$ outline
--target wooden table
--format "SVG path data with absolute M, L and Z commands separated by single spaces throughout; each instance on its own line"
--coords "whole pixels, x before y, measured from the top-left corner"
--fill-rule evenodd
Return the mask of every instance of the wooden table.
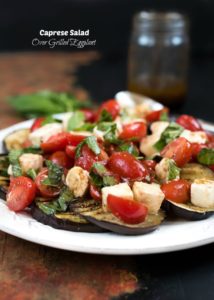
M 99 256 L 82 254 L 53 249 L 28 242 L 4 233 L 0 231 L 0 300 L 52 300 L 56 299 L 69 300 L 95 299 L 104 300 L 119 296 L 125 293 L 133 294 L 139 288 L 138 280 L 135 274 L 136 266 L 132 258 L 126 257 Z M 75 85 L 76 81 L 75 73 L 79 66 L 87 65 L 100 57 L 96 52 L 83 53 L 36 53 L 4 54 L 0 55 L 0 128 L 4 128 L 21 120 L 8 105 L 7 98 L 10 95 L 14 95 L 20 93 L 27 93 L 42 89 L 52 89 L 58 91 L 71 91 L 80 98 L 85 98 L 89 95 L 83 88 Z

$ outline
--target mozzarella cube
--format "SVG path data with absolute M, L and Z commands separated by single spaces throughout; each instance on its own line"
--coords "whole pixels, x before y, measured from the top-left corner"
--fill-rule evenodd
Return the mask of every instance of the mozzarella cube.
M 156 121 L 158 122 L 153 122 L 151 126 L 151 127 L 152 134 L 154 134 L 160 138 L 161 135 L 165 129 L 169 126 L 169 122 L 165 121 Z
M 99 139 L 103 140 L 105 138 L 103 138 L 106 132 L 104 131 L 99 130 L 96 125 L 93 130 L 93 135 L 94 135 Z
M 109 210 L 107 208 L 107 198 L 109 194 L 127 199 L 132 200 L 133 200 L 133 193 L 131 189 L 127 183 L 121 183 L 113 186 L 103 187 L 101 191 L 102 191 L 102 202 L 103 210 L 105 211 Z
M 116 99 L 116 100 L 119 105 L 121 109 L 126 108 L 130 108 L 135 107 L 136 104 L 135 103 L 131 98 L 127 97 L 122 97 L 124 98 L 119 97 L 117 98 Z
M 66 177 L 66 184 L 71 191 L 73 193 L 74 197 L 82 197 L 86 192 L 88 188 L 89 184 L 89 175 L 88 171 L 85 170 L 80 167 L 76 166 L 72 168 L 71 168 L 68 173 Z
M 186 129 L 181 133 L 180 137 L 182 137 L 187 138 L 185 139 L 192 143 L 196 143 L 203 144 L 207 142 L 208 140 L 207 134 L 203 131 L 197 131 L 193 132 L 189 130 L 186 130 Z
M 62 132 L 63 131 L 62 126 L 62 124 L 56 123 L 49 123 L 51 124 L 47 124 L 34 131 L 31 134 L 30 132 L 29 138 L 33 145 L 36 146 L 40 146 L 41 143 L 46 141 L 52 136 Z
M 134 199 L 142 203 L 148 208 L 148 212 L 151 214 L 157 214 L 165 197 L 159 185 L 155 183 L 150 184 L 142 182 L 135 182 L 133 186 Z
M 71 135 L 83 136 L 87 137 L 93 135 L 93 133 L 92 132 L 84 131 L 69 131 L 69 133 L 73 134 Z
M 191 188 L 191 203 L 195 205 L 204 208 L 213 208 L 214 206 L 214 181 L 210 180 L 202 179 L 197 179 L 192 183 Z
M 22 154 L 19 158 L 19 162 L 23 173 L 25 174 L 31 169 L 35 169 L 33 170 L 38 171 L 42 169 L 43 165 L 43 157 L 41 155 L 37 154 L 25 153 L 26 154 Z

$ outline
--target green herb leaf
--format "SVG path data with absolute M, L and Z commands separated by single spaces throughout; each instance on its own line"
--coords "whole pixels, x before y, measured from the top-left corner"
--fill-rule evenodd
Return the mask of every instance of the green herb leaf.
M 160 151 L 169 143 L 173 140 L 179 137 L 181 133 L 182 133 L 184 129 L 181 126 L 174 122 L 171 122 L 167 128 L 164 131 L 161 135 L 161 137 L 159 141 L 154 144 L 154 147 L 159 151 Z
M 69 118 L 68 123 L 67 130 L 70 131 L 74 130 L 84 125 L 84 119 L 85 121 L 84 113 L 80 111 L 75 111 L 77 112 L 74 112 L 72 116 Z
M 45 90 L 47 91 L 41 91 L 34 93 L 26 95 L 20 95 L 9 98 L 10 103 L 15 110 L 21 114 L 28 117 L 35 117 L 55 114 L 56 113 L 61 113 L 65 112 L 72 111 L 79 108 L 88 107 L 90 103 L 85 101 L 80 101 L 70 94 L 66 93 L 59 93 Z
M 36 178 L 37 174 L 35 170 L 34 169 L 30 169 L 27 171 L 27 175 L 34 180 Z
M 169 159 L 168 162 L 169 163 L 168 176 L 167 181 L 175 180 L 176 179 L 180 178 L 180 173 L 181 169 L 177 167 L 174 160 L 173 159 Z
M 43 152 L 40 147 L 36 146 L 32 146 L 31 147 L 23 148 L 22 151 L 24 153 L 41 154 L 43 153 Z
M 163 111 L 160 116 L 160 121 L 169 121 L 169 116 L 167 112 L 168 111 Z
M 59 207 L 59 204 L 57 200 L 49 202 L 45 202 L 37 203 L 37 204 L 40 210 L 42 210 L 45 214 L 49 215 L 53 215 L 54 214 L 58 211 Z
M 199 153 L 197 157 L 198 162 L 205 165 L 210 165 L 214 164 L 214 149 L 211 149 L 206 148 L 202 149 Z
M 84 123 L 81 127 L 75 129 L 75 131 L 87 131 L 92 132 L 93 130 L 96 125 L 95 123 L 89 123 L 88 122 Z
M 58 164 L 53 163 L 52 161 L 46 160 L 45 163 L 48 169 L 48 178 L 44 180 L 43 179 L 43 184 L 53 186 L 58 186 L 60 185 L 62 180 L 62 176 L 64 172 L 62 167 L 57 165 Z
M 134 143 L 123 143 L 125 144 L 121 144 L 119 147 L 119 150 L 122 151 L 127 152 L 131 154 L 136 157 L 140 156 L 139 155 L 139 151 L 138 148 L 134 145 L 132 144 Z
M 80 157 L 81 155 L 81 151 L 82 147 L 86 144 L 96 155 L 99 155 L 101 151 L 98 144 L 95 136 L 88 136 L 90 137 L 86 137 L 81 143 L 80 142 L 76 148 L 76 158 Z
M 23 151 L 21 150 L 11 150 L 8 157 L 9 157 L 9 161 L 12 166 L 12 170 L 13 176 L 18 177 L 22 175 L 22 170 L 20 165 L 19 158 L 23 153 Z
M 59 199 L 58 197 L 58 202 L 60 207 L 60 211 L 66 211 L 70 202 L 73 200 L 73 195 L 71 191 L 70 192 L 69 188 L 65 187 L 64 188 L 61 193 Z
M 59 122 L 58 123 L 62 122 L 58 120 L 57 120 L 52 116 L 47 116 L 43 121 L 41 125 L 43 126 L 47 124 Z
M 114 124 L 110 126 L 110 127 L 106 132 L 104 136 L 105 143 L 106 142 L 111 144 L 115 144 L 117 145 L 121 143 L 121 141 L 122 140 L 118 139 L 117 134 L 117 126 L 114 122 Z
M 90 174 L 91 180 L 94 185 L 101 188 L 101 187 L 105 186 L 109 186 L 117 184 L 116 180 L 115 180 L 114 176 L 110 175 L 109 176 L 109 171 L 107 170 L 103 164 L 99 163 L 94 163 L 91 169 Z
M 99 119 L 99 122 L 109 122 L 113 121 L 112 115 L 106 110 L 104 108 L 101 113 L 101 115 Z

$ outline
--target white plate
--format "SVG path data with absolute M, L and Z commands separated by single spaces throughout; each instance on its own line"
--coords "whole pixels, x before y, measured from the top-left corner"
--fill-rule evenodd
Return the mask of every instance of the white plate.
M 166 252 L 191 248 L 210 243 L 214 241 L 214 216 L 202 221 L 185 221 L 181 220 L 172 222 L 166 221 L 155 231 L 146 235 L 138 236 L 124 236 L 111 233 L 82 233 L 70 232 L 62 230 L 58 230 L 42 224 L 33 219 L 26 213 L 16 213 L 9 211 L 4 201 L 0 199 L 0 230 L 29 241 L 44 245 L 67 250 L 89 253 L 125 255 L 136 254 L 146 254 Z M 8 133 L 20 128 L 29 127 L 32 121 L 27 121 L 16 125 L 1 131 L 0 132 L 0 154 L 3 150 L 2 145 L 2 140 Z M 209 125 L 209 130 L 214 130 L 214 126 Z

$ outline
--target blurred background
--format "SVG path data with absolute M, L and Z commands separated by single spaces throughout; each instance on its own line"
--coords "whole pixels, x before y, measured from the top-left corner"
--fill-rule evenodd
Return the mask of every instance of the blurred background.
M 142 10 L 167 11 L 176 11 L 186 14 L 190 21 L 190 39 L 191 43 L 187 101 L 182 105 L 176 108 L 176 112 L 184 111 L 212 121 L 212 110 L 214 98 L 214 91 L 213 86 L 214 82 L 214 36 L 213 32 L 214 24 L 214 0 L 208 0 L 129 0 L 63 0 L 29 1 L 25 0 L 17 1 L 10 1 L 0 3 L 0 48 L 1 54 L 0 67 L 4 74 L 1 74 L 0 80 L 1 88 L 16 75 L 21 74 L 18 80 L 25 78 L 26 84 L 20 82 L 13 87 L 10 93 L 25 92 L 38 88 L 45 88 L 42 83 L 38 81 L 49 76 L 48 72 L 61 72 L 63 66 L 59 67 L 60 61 L 63 62 L 66 76 L 71 78 L 75 77 L 74 86 L 81 97 L 86 92 L 94 101 L 99 102 L 114 96 L 117 91 L 127 89 L 127 57 L 133 18 L 134 14 Z M 83 30 L 90 29 L 90 39 L 96 39 L 96 46 L 80 49 L 59 46 L 52 49 L 45 47 L 33 47 L 31 43 L 33 38 L 39 36 L 39 29 L 52 30 L 69 30 L 70 28 Z M 43 84 L 54 90 L 54 83 L 57 83 L 56 89 L 67 89 L 68 85 L 60 76 L 56 76 Z M 3 56 L 9 52 L 20 56 L 18 61 L 13 57 L 7 58 Z M 23 51 L 34 51 L 33 56 L 27 58 L 22 55 Z M 81 57 L 76 54 L 77 50 L 81 53 Z M 73 61 L 69 60 L 73 54 Z M 64 58 L 62 52 L 66 51 Z M 15 73 L 11 71 L 14 67 Z M 5 93 L 10 92 L 8 88 Z M 54 54 L 60 52 L 62 54 Z

